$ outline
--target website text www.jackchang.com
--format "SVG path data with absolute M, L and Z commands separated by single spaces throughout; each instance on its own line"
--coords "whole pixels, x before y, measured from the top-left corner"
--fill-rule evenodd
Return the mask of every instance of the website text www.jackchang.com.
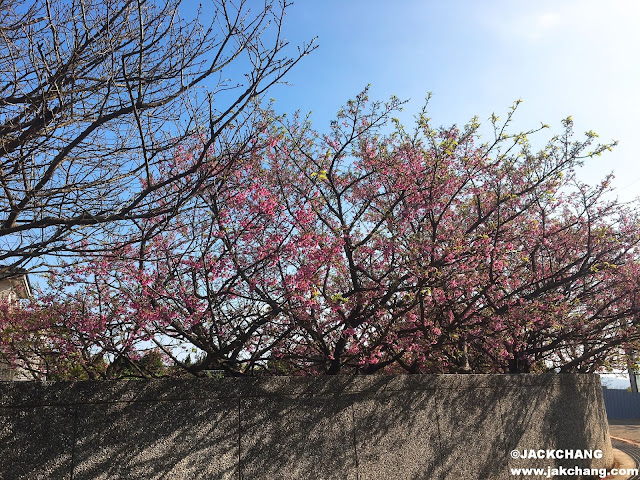
M 605 468 L 593 468 L 574 466 L 569 467 L 557 466 L 548 466 L 540 468 L 510 468 L 510 472 L 512 476 L 551 478 L 566 476 L 575 478 L 580 476 L 585 477 L 590 477 L 605 478 L 608 476 L 614 476 L 619 475 L 626 476 L 639 475 L 639 468 L 613 468 L 609 470 Z
M 543 467 L 513 467 L 509 469 L 512 476 L 520 476 L 529 477 L 534 476 L 540 478 L 552 478 L 566 476 L 575 477 L 579 476 L 605 478 L 608 476 L 625 475 L 639 475 L 639 468 L 613 468 L 609 470 L 605 468 L 582 467 L 575 465 L 572 466 L 548 465 Z M 603 454 L 602 450 L 561 450 L 549 449 L 545 450 L 537 449 L 529 450 L 513 450 L 509 453 L 512 459 L 558 459 L 562 460 L 597 459 L 602 458 Z

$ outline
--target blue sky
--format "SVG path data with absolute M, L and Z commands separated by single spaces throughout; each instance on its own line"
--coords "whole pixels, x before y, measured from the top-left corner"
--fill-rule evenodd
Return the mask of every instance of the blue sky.
M 456 0 L 441 1 L 299 0 L 288 9 L 283 34 L 294 46 L 318 35 L 319 48 L 299 64 L 286 78 L 292 85 L 271 90 L 278 112 L 311 111 L 315 129 L 324 130 L 339 107 L 370 83 L 370 98 L 383 100 L 394 94 L 403 99 L 412 99 L 401 118 L 408 123 L 420 108 L 427 92 L 434 92 L 429 111 L 435 125 L 463 124 L 476 114 L 484 124 L 493 111 L 504 119 L 510 105 L 520 97 L 524 102 L 519 106 L 514 129 L 529 129 L 545 123 L 553 127 L 537 137 L 541 144 L 553 133 L 561 132 L 560 120 L 571 114 L 575 122 L 576 134 L 593 129 L 603 142 L 618 138 L 620 144 L 615 150 L 589 162 L 579 173 L 582 180 L 592 184 L 612 170 L 616 175 L 614 184 L 622 201 L 630 201 L 640 194 L 640 160 L 635 141 L 640 135 L 640 3 L 635 0 L 574 0 L 533 2 L 494 0 L 479 2 Z

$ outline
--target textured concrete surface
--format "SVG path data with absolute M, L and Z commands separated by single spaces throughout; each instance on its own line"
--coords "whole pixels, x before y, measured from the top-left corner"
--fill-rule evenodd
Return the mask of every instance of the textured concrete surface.
M 561 375 L 561 382 L 555 382 L 530 391 L 525 396 L 517 389 L 511 388 L 502 400 L 504 411 L 503 417 L 507 431 L 507 451 L 516 450 L 520 451 L 533 449 L 580 450 L 602 450 L 603 454 L 602 458 L 589 460 L 577 459 L 564 459 L 551 462 L 547 459 L 509 459 L 509 467 L 544 467 L 555 464 L 566 467 L 578 466 L 582 468 L 605 468 L 611 466 L 613 454 L 608 436 L 606 415 L 600 385 L 584 381 L 578 376 L 567 376 Z
M 19 479 L 72 479 L 72 464 L 73 434 L 75 414 L 75 406 L 41 406 L 40 407 L 10 408 L 0 408 L 0 480 Z
M 438 430 L 436 403 L 437 392 L 433 390 L 419 391 L 407 391 L 368 393 L 357 397 L 353 407 L 356 444 L 355 449 L 358 461 L 359 480 L 370 480 L 428 478 L 438 478 L 441 474 L 441 464 L 442 452 Z
M 279 396 L 273 397 L 258 397 L 242 399 L 240 415 L 241 424 L 240 461 L 241 478 L 255 478 L 276 479 L 283 478 L 341 480 L 357 480 L 355 456 L 353 446 L 353 430 L 350 398 L 333 395 L 304 395 L 296 397 Z
M 506 465 L 507 455 L 505 451 L 505 429 L 502 422 L 502 401 L 505 391 L 494 388 L 471 388 L 469 389 L 443 389 L 436 404 L 442 449 L 442 478 L 452 478 L 470 480 L 480 480 L 510 478 Z M 468 432 L 475 432 L 471 436 Z
M 92 479 L 285 479 L 510 479 L 509 466 L 568 465 L 560 460 L 511 459 L 510 450 L 547 449 L 603 449 L 604 459 L 573 462 L 570 465 L 609 466 L 612 460 L 601 388 L 597 375 L 415 375 L 411 376 L 224 378 L 220 379 L 58 383 L 0 383 L 0 480 L 34 478 L 87 480 Z
M 219 400 L 136 402 L 123 402 L 107 404 L 81 405 L 78 410 L 75 456 L 74 480 L 145 479 L 226 479 L 237 478 L 237 448 L 238 428 L 237 401 L 230 399 Z

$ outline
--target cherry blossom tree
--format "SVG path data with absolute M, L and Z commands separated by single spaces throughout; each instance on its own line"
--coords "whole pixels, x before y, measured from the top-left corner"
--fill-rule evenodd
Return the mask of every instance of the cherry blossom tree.
M 212 176 L 223 175 L 242 154 L 248 138 L 253 137 L 253 118 L 263 95 L 303 57 L 315 48 L 312 42 L 290 55 L 281 29 L 288 3 L 215 0 L 205 3 L 190 22 L 178 0 L 127 0 L 112 2 L 97 0 L 0 1 L 0 261 L 4 266 L 32 268 L 46 259 L 76 251 L 81 239 L 100 241 L 105 229 L 125 230 L 130 222 L 179 210 Z M 177 146 L 188 144 L 195 135 L 208 145 L 199 156 L 172 157 Z M 162 190 L 162 202 L 157 201 Z
M 424 109 L 417 115 L 415 129 L 408 131 L 392 117 L 402 101 L 370 102 L 366 90 L 342 109 L 326 135 L 315 132 L 306 118 L 275 122 L 273 112 L 267 109 L 236 168 L 203 187 L 179 214 L 143 219 L 130 231 L 112 235 L 110 252 L 85 253 L 84 263 L 71 264 L 49 280 L 52 285 L 22 310 L 4 316 L 2 328 L 6 353 L 16 360 L 27 354 L 10 345 L 30 345 L 29 355 L 38 354 L 59 374 L 106 378 L 128 375 L 205 375 L 214 370 L 227 375 L 289 374 L 478 373 L 565 371 L 590 372 L 613 365 L 638 336 L 639 279 L 637 210 L 610 198 L 609 179 L 591 187 L 576 180 L 575 170 L 587 159 L 611 149 L 612 144 L 597 144 L 594 131 L 575 140 L 571 117 L 563 121 L 563 130 L 535 152 L 529 140 L 542 136 L 545 126 L 526 132 L 508 132 L 517 102 L 504 121 L 491 117 L 491 141 L 482 143 L 477 118 L 463 127 L 434 128 Z M 207 145 L 194 142 L 175 151 L 177 162 L 186 155 L 201 155 Z

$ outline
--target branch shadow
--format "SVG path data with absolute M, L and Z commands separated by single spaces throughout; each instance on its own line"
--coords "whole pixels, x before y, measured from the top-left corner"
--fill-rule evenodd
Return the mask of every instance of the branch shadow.
M 20 385 L 0 384 L 0 478 L 4 480 L 35 478 L 84 480 L 124 478 L 149 479 L 392 479 L 508 479 L 510 466 L 534 467 L 535 460 L 519 461 L 508 458 L 513 449 L 604 449 L 603 459 L 583 465 L 602 466 L 612 458 L 601 394 L 591 377 L 585 381 L 577 376 L 532 376 L 455 375 L 415 376 L 225 378 L 219 379 L 60 383 Z

